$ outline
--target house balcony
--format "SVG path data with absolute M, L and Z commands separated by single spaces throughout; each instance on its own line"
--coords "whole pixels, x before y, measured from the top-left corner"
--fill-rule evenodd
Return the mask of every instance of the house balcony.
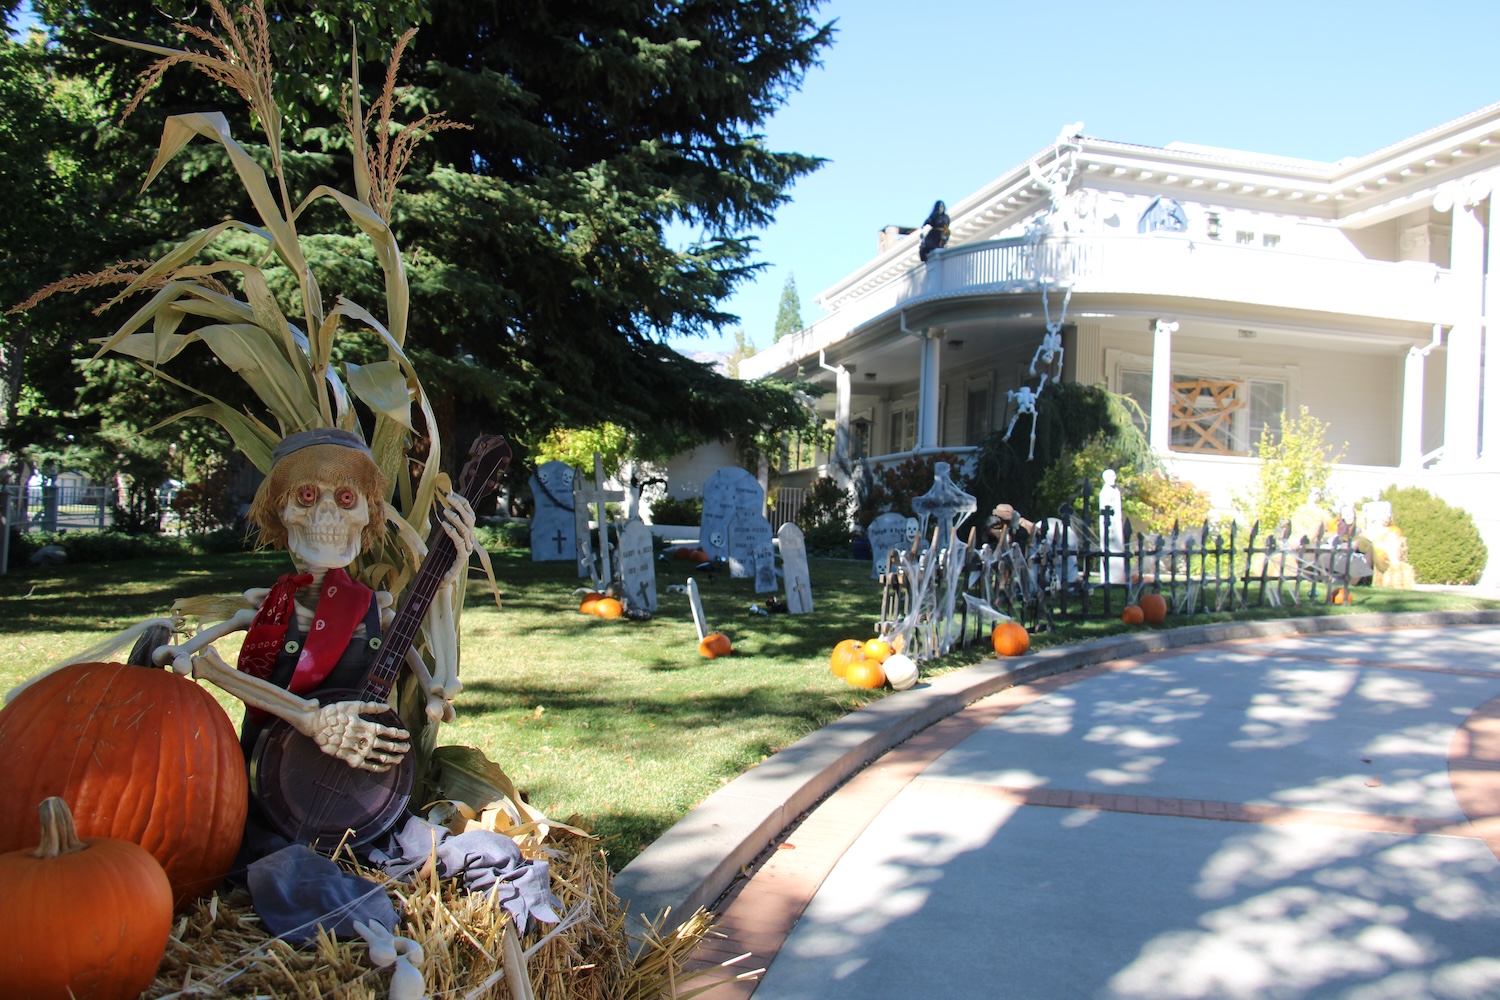
M 743 377 L 766 376 L 812 357 L 895 311 L 940 306 L 952 300 L 1035 291 L 1045 282 L 1055 289 L 1071 286 L 1073 294 L 1147 303 L 1216 309 L 1206 303 L 1275 311 L 1308 318 L 1321 314 L 1429 326 L 1437 321 L 1449 325 L 1464 318 L 1454 300 L 1456 287 L 1450 270 L 1425 262 L 1334 258 L 1192 238 L 1179 234 L 1055 237 L 1035 246 L 1020 238 L 976 242 L 940 251 L 926 262 L 882 282 L 874 278 L 840 287 L 827 301 L 836 311 L 742 363 Z

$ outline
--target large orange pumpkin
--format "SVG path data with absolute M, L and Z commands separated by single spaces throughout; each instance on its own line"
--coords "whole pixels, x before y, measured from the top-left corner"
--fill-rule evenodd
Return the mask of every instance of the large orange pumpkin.
M 1126 606 L 1123 610 L 1121 619 L 1125 624 L 1134 625 L 1138 625 L 1144 622 L 1144 613 L 1139 605 L 1132 604 Z
M 864 644 L 858 640 L 852 639 L 846 639 L 836 645 L 831 655 L 831 672 L 836 676 L 841 678 L 845 677 L 848 666 L 865 660 Z
M 886 676 L 881 663 L 870 659 L 862 659 L 848 664 L 845 674 L 845 680 L 850 684 L 857 687 L 870 689 L 882 687 L 886 682 Z
M 721 633 L 711 633 L 700 640 L 698 648 L 701 655 L 708 658 L 715 658 L 729 655 L 732 651 L 732 645 L 728 637 Z
M 1021 656 L 1029 650 L 1029 635 L 1025 627 L 1014 621 L 1000 622 L 992 632 L 992 645 L 998 656 Z
M 40 820 L 39 847 L 0 854 L 0 885 L 4 885 L 5 903 L 0 909 L 0 975 L 5 996 L 27 1000 L 66 1000 L 73 997 L 95 1000 L 133 1000 L 154 981 L 172 926 L 172 887 L 160 864 L 145 849 L 128 840 L 105 838 L 80 840 L 65 801 L 52 796 L 27 815 Z
M 37 802 L 56 795 L 71 803 L 81 837 L 132 840 L 153 854 L 170 878 L 177 908 L 215 888 L 229 870 L 241 840 L 249 800 L 245 764 L 233 724 L 212 695 L 200 685 L 168 670 L 112 663 L 85 663 L 65 667 L 42 677 L 19 693 L 0 713 L 0 761 L 4 761 L 5 777 L 0 783 L 0 853 L 38 843 Z
M 1148 593 L 1142 595 L 1138 602 L 1146 623 L 1153 625 L 1159 625 L 1164 622 L 1168 611 L 1166 599 L 1159 593 Z

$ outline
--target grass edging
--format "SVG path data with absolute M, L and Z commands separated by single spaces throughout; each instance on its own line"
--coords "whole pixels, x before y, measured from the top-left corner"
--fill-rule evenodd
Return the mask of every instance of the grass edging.
M 627 930 L 638 936 L 646 921 L 667 910 L 683 921 L 700 907 L 711 906 L 729 887 L 742 868 L 752 862 L 798 818 L 859 770 L 918 732 L 974 702 L 1006 688 L 1081 667 L 1147 653 L 1230 640 L 1296 634 L 1457 625 L 1500 624 L 1500 610 L 1358 614 L 1219 623 L 1112 636 L 1076 645 L 1050 647 L 1013 660 L 992 659 L 936 678 L 867 705 L 806 736 L 713 793 L 630 862 L 614 877 L 614 890 L 627 910 Z

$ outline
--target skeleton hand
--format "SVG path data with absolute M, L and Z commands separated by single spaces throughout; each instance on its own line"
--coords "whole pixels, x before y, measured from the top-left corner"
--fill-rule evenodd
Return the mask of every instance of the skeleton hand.
M 339 759 L 353 767 L 377 773 L 389 770 L 410 749 L 409 732 L 362 718 L 361 713 L 380 713 L 389 709 L 385 703 L 340 702 L 318 708 L 313 723 L 311 736 L 323 752 Z
M 445 532 L 454 543 L 457 554 L 453 566 L 443 580 L 444 586 L 463 581 L 467 574 L 469 560 L 478 543 L 474 528 L 476 521 L 473 509 L 468 500 L 458 493 L 450 493 L 444 498 L 447 506 L 438 522 Z

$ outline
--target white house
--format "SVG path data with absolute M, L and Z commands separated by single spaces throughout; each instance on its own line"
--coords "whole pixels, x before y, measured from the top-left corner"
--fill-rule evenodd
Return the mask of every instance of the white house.
M 1129 393 L 1149 415 L 1148 435 L 1173 472 L 1207 491 L 1221 508 L 1254 471 L 1250 451 L 1262 428 L 1302 405 L 1331 426 L 1330 441 L 1347 444 L 1332 500 L 1352 504 L 1391 484 L 1419 484 L 1475 515 L 1492 553 L 1500 553 L 1500 382 L 1500 350 L 1500 225 L 1490 226 L 1491 189 L 1500 183 L 1500 103 L 1365 155 L 1328 163 L 1177 143 L 1158 148 L 1092 138 L 1073 126 L 1040 153 L 949 208 L 950 239 L 921 261 L 922 231 L 881 230 L 877 255 L 816 298 L 828 315 L 741 364 L 743 377 L 798 375 L 830 386 L 822 404 L 838 426 L 837 447 L 854 457 L 897 459 L 928 448 L 964 452 L 1016 414 L 1015 392 L 1037 388 L 1043 374 Z M 1035 356 L 1050 331 L 1062 348 L 1060 369 Z M 832 456 L 820 453 L 784 483 L 815 477 Z M 1028 432 L 1024 413 L 1013 433 Z

